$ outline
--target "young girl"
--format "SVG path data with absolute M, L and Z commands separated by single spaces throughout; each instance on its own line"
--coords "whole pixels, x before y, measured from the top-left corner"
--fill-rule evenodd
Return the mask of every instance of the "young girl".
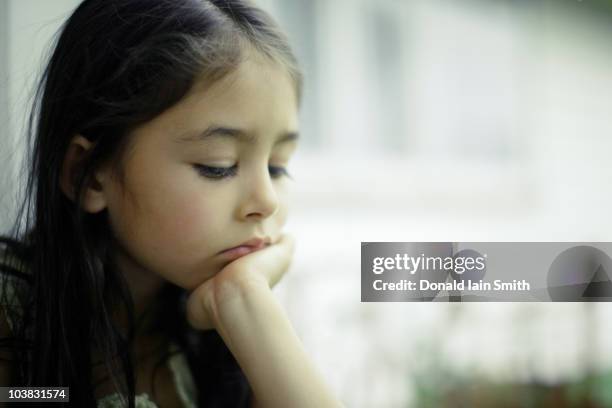
M 78 407 L 235 407 L 340 407 L 305 353 L 282 308 L 270 291 L 290 266 L 294 243 L 283 230 L 287 215 L 288 162 L 296 147 L 301 78 L 287 41 L 267 15 L 244 0 L 85 0 L 65 23 L 40 83 L 30 122 L 30 168 L 24 202 L 9 237 L 3 238 L 2 275 L 0 386 L 69 386 L 70 405 Z

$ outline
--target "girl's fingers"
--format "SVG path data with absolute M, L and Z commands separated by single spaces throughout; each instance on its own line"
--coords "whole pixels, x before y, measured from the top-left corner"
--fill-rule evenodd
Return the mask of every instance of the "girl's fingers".
M 277 284 L 288 270 L 292 260 L 295 247 L 295 239 L 289 234 L 283 234 L 277 242 L 263 249 L 248 255 L 235 261 L 233 267 L 240 269 L 244 268 L 245 272 L 251 274 L 255 272 L 263 276 L 271 288 Z
M 266 265 L 269 267 L 263 267 L 259 270 L 266 275 L 270 287 L 275 286 L 281 279 L 288 270 L 292 260 L 295 248 L 295 240 L 290 234 L 283 234 L 277 243 L 277 247 L 275 249 L 277 253 L 277 259 L 272 261 L 273 265 Z

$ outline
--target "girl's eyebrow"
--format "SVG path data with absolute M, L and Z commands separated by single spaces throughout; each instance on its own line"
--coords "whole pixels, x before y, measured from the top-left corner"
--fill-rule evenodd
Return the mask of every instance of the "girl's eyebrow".
M 228 138 L 251 144 L 255 144 L 257 141 L 257 137 L 253 134 L 241 129 L 211 125 L 203 131 L 195 134 L 191 132 L 184 135 L 177 140 L 180 143 L 202 142 L 214 138 Z M 275 140 L 274 144 L 275 146 L 279 144 L 298 140 L 299 134 L 293 131 L 289 131 L 284 133 L 283 133 Z

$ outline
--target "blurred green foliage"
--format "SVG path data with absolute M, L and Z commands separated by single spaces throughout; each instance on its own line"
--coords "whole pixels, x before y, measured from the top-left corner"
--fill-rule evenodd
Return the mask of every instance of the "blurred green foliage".
M 590 376 L 576 382 L 571 382 L 554 385 L 541 384 L 536 382 L 524 384 L 516 383 L 496 383 L 480 379 L 462 378 L 448 373 L 424 380 L 417 380 L 417 397 L 414 405 L 421 408 L 451 408 L 552 408 L 573 408 L 577 407 L 600 408 L 612 407 L 612 372 Z

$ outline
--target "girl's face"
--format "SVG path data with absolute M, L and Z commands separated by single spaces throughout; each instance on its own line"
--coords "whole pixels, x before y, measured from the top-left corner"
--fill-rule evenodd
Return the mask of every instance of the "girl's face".
M 295 149 L 298 125 L 297 104 L 294 83 L 284 68 L 252 53 L 236 70 L 209 87 L 199 82 L 180 102 L 134 131 L 123 161 L 125 178 L 123 186 L 115 177 L 103 185 L 111 226 L 118 243 L 118 262 L 121 267 L 142 272 L 152 272 L 177 285 L 192 290 L 231 261 L 218 253 L 256 237 L 266 237 L 276 242 L 287 218 L 287 188 L 290 181 L 284 172 Z

